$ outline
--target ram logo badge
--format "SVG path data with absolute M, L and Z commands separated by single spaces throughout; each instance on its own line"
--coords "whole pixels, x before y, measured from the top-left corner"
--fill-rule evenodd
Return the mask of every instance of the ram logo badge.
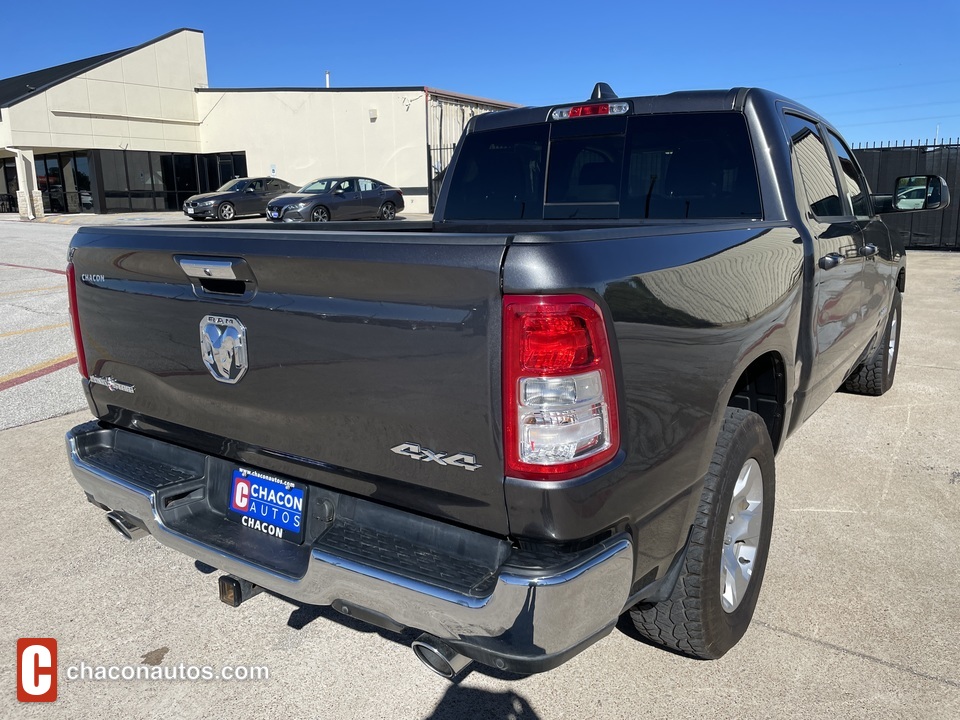
M 452 466 L 461 468 L 472 472 L 483 466 L 476 463 L 476 455 L 461 453 L 451 455 L 443 452 L 434 452 L 415 443 L 404 443 L 390 449 L 394 453 L 424 462 L 434 462 L 442 466 Z
M 248 363 L 247 356 L 246 329 L 238 319 L 232 317 L 208 315 L 200 321 L 200 335 L 201 353 L 204 364 L 217 381 L 230 384 L 236 384 L 246 372 Z

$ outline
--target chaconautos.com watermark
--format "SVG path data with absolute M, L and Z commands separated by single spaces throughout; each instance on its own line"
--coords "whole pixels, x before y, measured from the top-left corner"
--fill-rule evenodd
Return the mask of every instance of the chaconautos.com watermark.
M 71 665 L 65 668 L 64 677 L 67 681 L 131 681 L 135 680 L 170 681 L 261 681 L 269 679 L 269 669 L 265 666 L 224 666 L 218 669 L 210 666 L 198 666 L 181 663 L 167 666 L 129 665 L 89 665 L 83 661 L 78 665 Z
M 78 664 L 62 664 L 58 662 L 58 644 L 55 638 L 19 638 L 17 642 L 16 668 L 17 682 L 17 699 L 23 703 L 56 702 L 58 694 L 58 679 L 70 682 L 94 681 L 227 681 L 264 681 L 269 679 L 269 669 L 265 666 L 225 666 L 219 667 L 190 665 L 183 663 L 167 665 L 160 664 L 168 649 L 164 648 L 146 654 L 144 663 L 123 665 L 94 665 L 82 661 Z

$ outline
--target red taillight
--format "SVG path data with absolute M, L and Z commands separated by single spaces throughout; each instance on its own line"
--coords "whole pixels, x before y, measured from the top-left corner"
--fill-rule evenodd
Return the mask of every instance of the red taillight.
M 610 346 L 600 308 L 588 298 L 576 295 L 530 296 L 508 295 L 503 298 L 503 375 L 505 471 L 509 475 L 526 479 L 561 480 L 587 473 L 612 459 L 619 449 L 618 416 Z
M 521 350 L 521 367 L 526 370 L 534 370 L 548 372 L 560 372 L 586 367 L 594 357 L 591 338 L 585 319 L 571 314 L 551 314 L 544 306 L 544 312 L 522 316 L 519 338 Z
M 77 353 L 79 371 L 83 377 L 89 379 L 89 375 L 86 363 L 82 340 L 77 303 L 75 271 L 73 263 L 68 263 L 66 274 L 67 276 L 69 312 Z

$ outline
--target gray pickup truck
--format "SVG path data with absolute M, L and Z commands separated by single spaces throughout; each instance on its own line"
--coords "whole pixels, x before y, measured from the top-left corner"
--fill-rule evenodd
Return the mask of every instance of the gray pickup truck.
M 236 606 L 263 589 L 407 635 L 422 662 L 451 678 L 472 662 L 519 673 L 549 671 L 611 632 L 624 612 L 651 642 L 697 658 L 719 658 L 745 633 L 758 599 L 773 526 L 776 450 L 837 389 L 879 396 L 894 383 L 906 272 L 903 244 L 882 222 L 881 213 L 943 209 L 950 195 L 938 176 L 903 177 L 883 196 L 871 194 L 854 157 L 835 129 L 812 111 L 766 90 L 740 89 L 622 98 L 600 83 L 588 101 L 486 114 L 471 120 L 445 178 L 433 221 L 257 227 L 81 228 L 70 243 L 68 279 L 80 370 L 93 420 L 66 436 L 73 472 L 89 499 L 128 540 L 145 536 L 221 570 L 220 598 Z

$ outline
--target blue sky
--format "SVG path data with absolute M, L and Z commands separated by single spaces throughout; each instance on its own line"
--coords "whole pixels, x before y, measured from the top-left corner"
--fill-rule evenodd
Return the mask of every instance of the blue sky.
M 334 87 L 421 85 L 527 105 L 550 104 L 586 98 L 596 81 L 606 81 L 622 96 L 666 93 L 675 90 L 757 85 L 778 91 L 813 108 L 831 120 L 851 143 L 928 139 L 960 137 L 960 2 L 935 3 L 877 0 L 870 2 L 736 2 L 554 1 L 550 3 L 502 2 L 384 2 L 348 0 L 286 3 L 165 0 L 159 3 L 50 1 L 42 3 L 6 2 L 0 36 L 0 78 L 140 44 L 182 26 L 204 31 L 210 87 L 322 87 L 327 69 Z

